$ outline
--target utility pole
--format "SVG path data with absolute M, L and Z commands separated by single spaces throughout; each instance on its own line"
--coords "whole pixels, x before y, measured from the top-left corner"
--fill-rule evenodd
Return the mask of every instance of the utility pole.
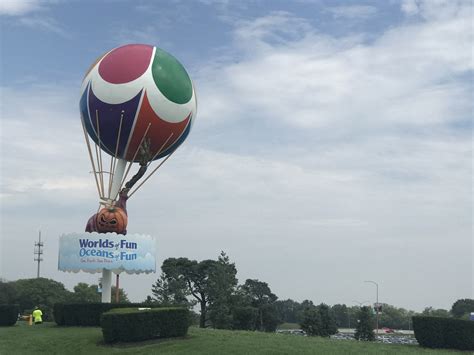
M 41 242 L 41 229 L 39 232 L 39 237 L 38 242 L 35 242 L 35 246 L 34 253 L 35 256 L 34 261 L 37 261 L 37 278 L 41 277 L 40 276 L 40 262 L 43 261 L 42 254 L 43 256 L 43 251 L 42 249 L 45 243 Z

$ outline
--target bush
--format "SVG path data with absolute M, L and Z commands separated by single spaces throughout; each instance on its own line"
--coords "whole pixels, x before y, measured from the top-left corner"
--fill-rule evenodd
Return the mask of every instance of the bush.
M 155 308 L 159 306 L 155 306 L 145 305 L 141 303 L 132 304 L 134 303 L 79 303 L 56 303 L 54 306 L 54 318 L 56 323 L 61 326 L 100 326 L 100 318 L 102 314 L 112 309 L 119 308 L 142 307 L 150 307 Z
M 424 347 L 435 348 L 448 348 L 462 350 L 474 350 L 474 322 L 472 321 L 449 318 L 418 316 L 413 317 L 413 326 L 416 338 L 419 344 Z
M 0 304 L 0 326 L 14 326 L 18 318 L 19 310 L 19 305 L 17 304 Z
M 125 309 L 117 309 L 104 313 L 101 317 L 101 326 L 105 343 L 127 342 L 139 341 L 157 338 L 164 338 L 186 336 L 189 325 L 189 311 L 185 308 L 157 308 L 149 310 L 139 310 L 135 308 L 129 308 Z

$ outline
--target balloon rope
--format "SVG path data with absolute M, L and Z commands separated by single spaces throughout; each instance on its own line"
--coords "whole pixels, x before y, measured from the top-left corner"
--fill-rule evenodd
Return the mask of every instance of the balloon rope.
M 166 161 L 175 151 L 177 149 L 175 149 L 150 173 L 135 189 L 134 191 L 129 194 L 129 198 L 148 180 Z
M 156 169 L 151 173 L 137 186 L 133 192 L 129 194 L 129 198 L 144 184 L 163 163 L 167 160 L 169 156 L 160 163 Z M 150 161 L 148 165 L 147 166 L 158 156 L 173 135 L 173 133 L 172 132 L 166 141 L 165 141 L 158 151 Z
M 89 156 L 92 166 L 97 189 L 98 191 L 99 197 L 101 197 L 101 193 L 97 176 L 97 172 L 95 166 L 89 139 L 85 128 L 83 115 L 81 113 L 81 121 L 85 139 L 88 150 Z
M 150 161 L 148 165 L 160 154 L 165 146 L 171 138 L 172 137 L 174 133 L 171 133 L 167 140 L 164 143 L 153 157 Z
M 127 169 L 122 179 L 120 186 L 124 186 L 123 185 L 126 179 L 131 168 L 132 164 L 134 161 L 142 144 L 143 144 L 145 138 L 151 125 L 151 123 L 149 123 L 145 132 L 142 138 L 132 159 L 128 164 Z M 120 191 L 119 190 L 114 198 L 114 200 L 116 200 Z
M 176 148 L 155 168 L 129 195 L 129 199 L 149 178 L 166 162 L 166 161 L 176 150 Z M 150 161 L 150 164 L 159 154 L 163 148 L 169 140 L 173 135 L 173 133 L 171 133 L 167 140 L 160 149 Z M 189 120 L 184 131 L 182 132 L 185 132 L 191 122 L 191 120 Z M 184 133 L 181 133 L 181 135 L 177 138 L 179 139 L 182 135 Z
M 96 118 L 97 132 L 99 144 L 97 147 L 97 142 L 95 146 L 96 150 L 97 161 L 98 160 L 100 179 L 101 183 L 101 187 L 103 194 L 104 198 L 105 197 L 104 180 L 103 175 L 102 152 L 100 148 L 101 148 L 100 132 L 99 120 L 98 115 L 98 110 L 96 110 Z
M 120 141 L 121 132 L 123 119 L 123 115 L 124 111 L 122 110 L 121 114 L 119 127 L 118 132 L 116 147 L 114 156 L 111 157 L 111 163 L 110 168 L 109 181 L 108 198 L 110 199 L 112 184 L 113 179 L 114 181 L 116 170 L 116 165 L 118 149 Z M 120 185 L 118 190 L 120 190 L 121 185 Z

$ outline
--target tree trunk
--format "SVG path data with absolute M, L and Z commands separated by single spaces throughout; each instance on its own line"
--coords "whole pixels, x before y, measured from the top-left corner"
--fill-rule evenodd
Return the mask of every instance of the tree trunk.
M 200 323 L 199 327 L 201 328 L 205 328 L 206 317 L 207 309 L 206 304 L 206 300 L 205 302 L 204 300 L 200 302 L 201 310 L 200 319 Z

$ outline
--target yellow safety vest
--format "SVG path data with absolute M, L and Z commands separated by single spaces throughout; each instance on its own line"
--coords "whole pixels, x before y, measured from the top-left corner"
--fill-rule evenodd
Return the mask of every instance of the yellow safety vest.
M 35 323 L 42 322 L 42 311 L 38 309 L 36 310 L 34 310 L 32 316 L 33 314 L 34 321 Z

